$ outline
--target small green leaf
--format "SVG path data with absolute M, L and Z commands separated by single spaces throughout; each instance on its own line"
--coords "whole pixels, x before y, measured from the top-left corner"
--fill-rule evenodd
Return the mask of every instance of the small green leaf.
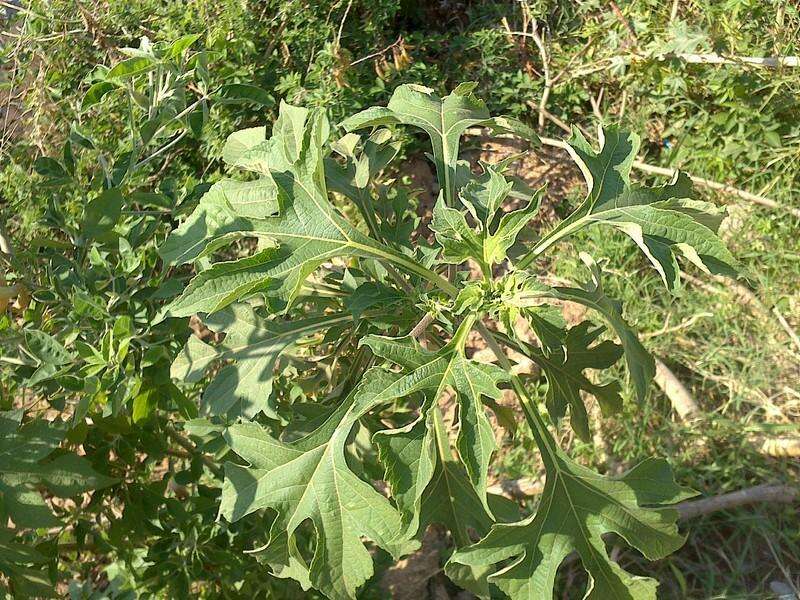
M 108 79 L 127 79 L 149 71 L 155 69 L 156 65 L 152 57 L 145 56 L 136 56 L 122 61 L 109 70 L 105 77 Z
M 106 81 L 100 81 L 91 85 L 84 96 L 81 105 L 82 110 L 85 110 L 98 103 L 109 93 L 117 88 L 117 86 L 114 82 Z
M 38 175 L 52 179 L 59 179 L 66 178 L 69 176 L 64 167 L 60 162 L 53 158 L 49 157 L 39 157 L 34 162 L 34 169 Z
M 113 188 L 105 191 L 87 204 L 85 208 L 83 225 L 81 231 L 85 237 L 101 239 L 106 238 L 120 219 L 124 199 L 119 189 Z
M 222 86 L 219 91 L 219 96 L 227 102 L 233 103 L 242 102 L 248 102 L 263 107 L 270 107 L 275 105 L 275 100 L 267 91 L 260 87 L 250 84 L 235 83 Z

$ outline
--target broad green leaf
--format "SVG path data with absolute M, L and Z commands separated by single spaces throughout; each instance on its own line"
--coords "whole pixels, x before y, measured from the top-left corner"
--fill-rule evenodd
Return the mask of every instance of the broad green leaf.
M 201 34 L 188 34 L 180 37 L 171 43 L 166 54 L 168 58 L 176 59 L 181 57 L 185 51 L 191 47 L 201 36 Z
M 438 179 L 447 205 L 452 207 L 455 197 L 455 173 L 461 136 L 470 127 L 489 121 L 490 116 L 484 102 L 473 96 L 474 83 L 462 83 L 447 96 L 441 99 L 431 88 L 412 84 L 402 85 L 395 89 L 386 108 L 374 107 L 361 112 L 344 121 L 341 125 L 349 132 L 360 128 L 398 123 L 419 127 L 427 133 L 431 140 Z
M 41 331 L 32 329 L 25 329 L 24 334 L 27 351 L 41 363 L 52 364 L 58 366 L 65 364 L 71 361 L 73 355 L 54 337 Z
M 508 380 L 508 374 L 497 366 L 478 363 L 466 358 L 464 351 L 464 343 L 475 317 L 467 316 L 449 344 L 437 352 L 426 351 L 412 337 L 392 338 L 374 335 L 365 336 L 360 343 L 368 346 L 373 353 L 403 367 L 408 372 L 378 395 L 383 402 L 405 397 L 418 392 L 430 393 L 435 404 L 448 388 L 455 391 L 459 408 L 458 419 L 459 431 L 456 444 L 460 458 L 478 495 L 488 510 L 485 490 L 488 466 L 496 445 L 491 425 L 486 414 L 482 397 L 498 399 L 502 396 L 498 384 Z
M 717 235 L 717 230 L 724 215 L 722 211 L 710 204 L 692 199 L 693 192 L 691 182 L 685 174 L 679 172 L 673 181 L 661 187 L 649 188 L 630 184 L 630 169 L 639 146 L 639 138 L 632 134 L 623 133 L 614 127 L 602 130 L 600 152 L 595 152 L 579 132 L 574 132 L 569 144 L 570 153 L 581 168 L 589 190 L 586 198 L 579 208 L 539 242 L 517 265 L 522 269 L 555 242 L 585 227 L 595 224 L 609 225 L 628 235 L 647 257 L 671 291 L 677 291 L 680 283 L 680 269 L 675 255 L 680 254 L 706 272 L 735 277 L 737 262 Z
M 48 461 L 48 456 L 56 450 L 66 434 L 66 427 L 60 422 L 51 423 L 43 420 L 34 420 L 20 427 L 22 411 L 0 412 L 0 504 L 5 512 L 3 519 L 10 518 L 18 528 L 52 527 L 60 524 L 42 497 L 38 487 L 44 487 L 55 496 L 70 497 L 89 490 L 108 486 L 117 480 L 95 472 L 85 458 L 72 454 L 61 454 Z
M 576 551 L 589 576 L 589 584 L 584 598 L 588 600 L 655 600 L 657 583 L 654 579 L 629 575 L 608 557 L 603 536 L 615 532 L 650 560 L 661 558 L 679 548 L 685 542 L 676 527 L 677 512 L 667 507 L 694 494 L 677 485 L 666 461 L 649 458 L 619 478 L 605 477 L 572 461 L 556 444 L 540 420 L 534 432 L 546 469 L 546 484 L 536 512 L 529 517 L 515 523 L 494 525 L 488 535 L 475 545 L 457 551 L 451 558 L 449 565 L 488 566 L 497 564 L 497 570 L 487 578 L 513 600 L 528 598 L 544 599 L 553 597 L 555 579 L 559 566 L 572 551 Z
M 235 167 L 240 157 L 246 152 L 267 139 L 266 134 L 266 128 L 262 126 L 240 130 L 231 134 L 227 139 L 223 148 L 222 158 L 225 163 L 230 166 Z
M 266 291 L 287 307 L 293 302 L 306 278 L 324 262 L 334 257 L 359 256 L 387 259 L 412 270 L 417 269 L 413 261 L 359 232 L 328 201 L 323 161 L 329 128 L 325 115 L 283 103 L 270 140 L 255 142 L 260 133 L 249 129 L 226 149 L 227 156 L 236 166 L 256 172 L 271 183 L 259 181 L 259 189 L 276 191 L 278 213 L 272 217 L 273 207 L 270 203 L 252 205 L 248 200 L 250 192 L 236 188 L 237 194 L 231 194 L 229 186 L 210 190 L 192 215 L 172 233 L 160 250 L 165 261 L 170 264 L 191 262 L 228 244 L 235 239 L 247 236 L 263 239 L 280 245 L 277 250 L 227 263 L 215 270 L 201 274 L 199 283 L 186 291 L 194 296 L 176 300 L 175 309 L 183 315 L 192 310 L 214 311 L 256 290 Z M 236 280 L 242 287 L 226 295 L 224 289 Z
M 599 130 L 600 152 L 595 151 L 577 128 L 573 128 L 573 133 L 568 145 L 568 149 L 573 159 L 579 167 L 587 183 L 588 191 L 586 199 L 578 211 L 591 212 L 593 207 L 613 200 L 621 195 L 630 185 L 630 171 L 640 145 L 640 139 L 638 135 L 615 128 L 604 128 Z
M 635 332 L 625 321 L 622 317 L 622 310 L 620 302 L 605 295 L 602 285 L 600 268 L 588 254 L 582 253 L 581 257 L 591 272 L 591 279 L 583 285 L 583 289 L 568 287 L 553 287 L 554 297 L 582 304 L 597 311 L 604 317 L 620 339 L 624 352 L 628 369 L 639 401 L 643 401 L 649 385 L 655 374 L 655 361 L 642 345 Z
M 373 573 L 372 560 L 361 539 L 363 535 L 397 557 L 412 548 L 404 534 L 399 512 L 369 484 L 360 479 L 350 470 L 345 457 L 347 438 L 358 419 L 380 403 L 379 392 L 391 384 L 393 377 L 382 370 L 370 370 L 359 385 L 317 430 L 295 442 L 287 444 L 273 438 L 260 426 L 254 423 L 234 425 L 226 431 L 225 438 L 232 449 L 250 464 L 250 468 L 226 463 L 226 477 L 219 513 L 231 522 L 257 510 L 268 508 L 277 513 L 273 532 L 286 532 L 290 539 L 304 520 L 310 519 L 316 529 L 316 547 L 310 567 L 310 579 L 313 585 L 331 598 L 355 598 L 357 590 Z
M 55 338 L 41 331 L 27 328 L 24 332 L 26 344 L 25 348 L 28 354 L 36 360 L 37 366 L 36 370 L 28 377 L 27 382 L 28 386 L 34 386 L 63 374 L 69 369 L 73 354 L 69 351 Z
M 40 175 L 55 180 L 62 179 L 68 177 L 68 173 L 65 170 L 63 165 L 57 160 L 51 157 L 41 156 L 34 161 L 34 170 Z
M 562 347 L 551 352 L 549 356 L 533 348 L 527 348 L 527 356 L 540 365 L 548 381 L 546 400 L 548 411 L 555 422 L 559 420 L 565 415 L 568 405 L 570 409 L 570 422 L 573 429 L 579 437 L 585 441 L 591 440 L 587 414 L 581 395 L 581 390 L 591 394 L 598 400 L 604 415 L 611 415 L 622 409 L 621 384 L 617 380 L 603 385 L 592 383 L 582 372 L 587 369 L 605 369 L 613 365 L 623 354 L 623 348 L 610 341 L 605 341 L 592 345 L 605 329 L 601 326 L 590 330 L 591 324 L 585 321 L 568 330 Z
M 206 410 L 213 415 L 243 416 L 250 419 L 260 412 L 273 419 L 280 420 L 271 397 L 274 369 L 279 356 L 289 347 L 302 338 L 327 330 L 331 326 L 345 324 L 352 320 L 348 314 L 331 314 L 294 321 L 267 320 L 258 316 L 252 308 L 245 304 L 236 304 L 203 319 L 204 324 L 213 331 L 226 334 L 224 340 L 213 347 L 192 335 L 172 365 L 171 376 L 188 382 L 199 381 L 209 367 L 219 361 L 232 361 L 216 373 L 214 380 L 204 391 L 203 402 Z

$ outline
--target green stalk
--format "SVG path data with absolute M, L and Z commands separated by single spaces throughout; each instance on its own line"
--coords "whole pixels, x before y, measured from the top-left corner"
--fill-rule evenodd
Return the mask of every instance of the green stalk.
M 546 465 L 555 469 L 557 464 L 556 460 L 558 449 L 537 407 L 526 391 L 521 381 L 517 375 L 511 374 L 512 386 L 520 401 L 524 414 L 542 454 L 542 458 Z M 476 326 L 477 329 L 497 358 L 501 366 L 510 373 L 512 366 L 510 362 L 493 335 L 480 321 Z

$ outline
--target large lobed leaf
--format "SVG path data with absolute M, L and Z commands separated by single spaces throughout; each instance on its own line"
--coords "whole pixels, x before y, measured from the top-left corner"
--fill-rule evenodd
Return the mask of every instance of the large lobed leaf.
M 366 256 L 398 259 L 391 250 L 361 233 L 346 220 L 328 201 L 324 159 L 328 149 L 329 124 L 323 113 L 282 103 L 271 138 L 264 140 L 262 127 L 233 134 L 225 148 L 224 157 L 233 166 L 255 172 L 261 178 L 250 182 L 223 181 L 212 187 L 203 197 L 193 214 L 172 233 L 160 250 L 162 256 L 169 265 L 195 261 L 243 237 L 254 237 L 273 245 L 251 256 L 233 261 L 219 263 L 200 273 L 168 308 L 171 316 L 185 316 L 200 312 L 213 312 L 257 292 L 263 292 L 284 306 L 292 304 L 306 278 L 325 261 L 339 256 Z
M 488 467 L 496 445 L 492 428 L 484 408 L 483 398 L 499 399 L 502 395 L 498 384 L 508 380 L 508 374 L 497 366 L 479 363 L 466 358 L 464 351 L 464 342 L 474 320 L 470 318 L 464 320 L 450 343 L 435 353 L 424 349 L 411 337 L 398 338 L 370 335 L 363 338 L 361 344 L 368 346 L 374 354 L 402 367 L 407 372 L 380 393 L 378 397 L 386 402 L 421 392 L 429 394 L 432 401 L 427 405 L 427 411 L 434 407 L 447 389 L 455 390 L 458 407 L 458 434 L 456 444 L 460 457 L 475 491 L 487 510 L 486 485 Z
M 316 534 L 316 545 L 309 571 L 309 580 L 313 586 L 333 598 L 355 598 L 357 589 L 373 574 L 372 559 L 361 539 L 364 535 L 396 557 L 414 548 L 405 535 L 400 514 L 381 494 L 351 471 L 345 456 L 347 438 L 358 419 L 382 402 L 380 393 L 393 383 L 394 377 L 382 370 L 374 369 L 366 373 L 361 383 L 318 429 L 297 441 L 290 443 L 280 442 L 255 422 L 238 424 L 226 429 L 225 439 L 233 450 L 249 463 L 249 468 L 228 462 L 219 513 L 230 521 L 235 521 L 257 510 L 268 508 L 277 513 L 271 538 L 284 533 L 290 540 L 304 520 L 312 520 Z
M 648 459 L 619 478 L 605 477 L 572 461 L 555 443 L 540 421 L 534 433 L 546 468 L 546 484 L 535 513 L 519 522 L 495 524 L 487 536 L 475 545 L 456 551 L 449 563 L 475 567 L 495 565 L 497 570 L 487 578 L 513 600 L 551 598 L 558 568 L 574 550 L 589 574 L 589 584 L 584 598 L 591 600 L 655 600 L 657 583 L 654 579 L 630 575 L 610 559 L 606 550 L 604 536 L 615 532 L 651 560 L 663 557 L 679 548 L 685 542 L 676 527 L 677 512 L 667 506 L 695 494 L 675 484 L 668 464 L 664 460 Z
M 676 256 L 680 254 L 706 272 L 735 276 L 737 262 L 716 234 L 725 213 L 710 203 L 694 200 L 691 180 L 683 173 L 678 173 L 672 182 L 660 187 L 652 188 L 630 184 L 630 170 L 640 144 L 638 136 L 612 128 L 601 129 L 601 147 L 599 152 L 594 150 L 579 131 L 575 130 L 568 146 L 571 155 L 581 169 L 588 187 L 587 197 L 577 210 L 540 241 L 517 265 L 523 268 L 555 242 L 585 227 L 595 224 L 609 225 L 628 235 L 638 246 L 657 270 L 668 288 L 673 291 L 678 289 L 680 282 L 680 269 Z

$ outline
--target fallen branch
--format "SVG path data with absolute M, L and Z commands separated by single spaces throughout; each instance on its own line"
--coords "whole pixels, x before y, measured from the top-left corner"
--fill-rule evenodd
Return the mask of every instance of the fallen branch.
M 541 494 L 544 488 L 544 480 L 532 478 L 521 478 L 519 479 L 507 480 L 501 481 L 487 488 L 488 493 L 502 496 L 516 500 L 520 500 L 524 498 Z
M 656 367 L 656 371 L 654 379 L 656 384 L 664 393 L 670 401 L 673 407 L 683 421 L 690 421 L 699 417 L 701 412 L 699 407 L 685 386 L 663 362 L 656 358 L 655 361 Z
M 718 54 L 706 54 L 680 53 L 679 54 L 671 55 L 685 62 L 693 64 L 743 64 L 757 66 L 774 68 L 779 67 L 796 67 L 800 66 L 800 57 L 796 56 L 774 57 L 723 56 Z
M 779 504 L 791 504 L 797 501 L 800 494 L 797 488 L 789 485 L 782 485 L 764 484 L 729 493 L 678 503 L 674 508 L 679 511 L 679 519 L 684 520 L 724 510 L 728 510 L 746 505 L 762 503 Z M 502 481 L 489 487 L 488 492 L 516 500 L 542 494 L 544 487 L 544 480 L 534 478 L 521 478 L 519 479 Z
M 800 457 L 800 437 L 796 436 L 781 436 L 777 437 L 759 436 L 754 436 L 749 439 L 757 448 L 760 453 L 769 456 L 779 458 L 791 458 Z
M 675 506 L 679 513 L 679 519 L 684 520 L 724 510 L 728 510 L 746 505 L 762 503 L 775 504 L 792 504 L 798 500 L 798 488 L 787 485 L 773 485 L 765 484 L 733 492 L 696 500 L 681 502 Z

